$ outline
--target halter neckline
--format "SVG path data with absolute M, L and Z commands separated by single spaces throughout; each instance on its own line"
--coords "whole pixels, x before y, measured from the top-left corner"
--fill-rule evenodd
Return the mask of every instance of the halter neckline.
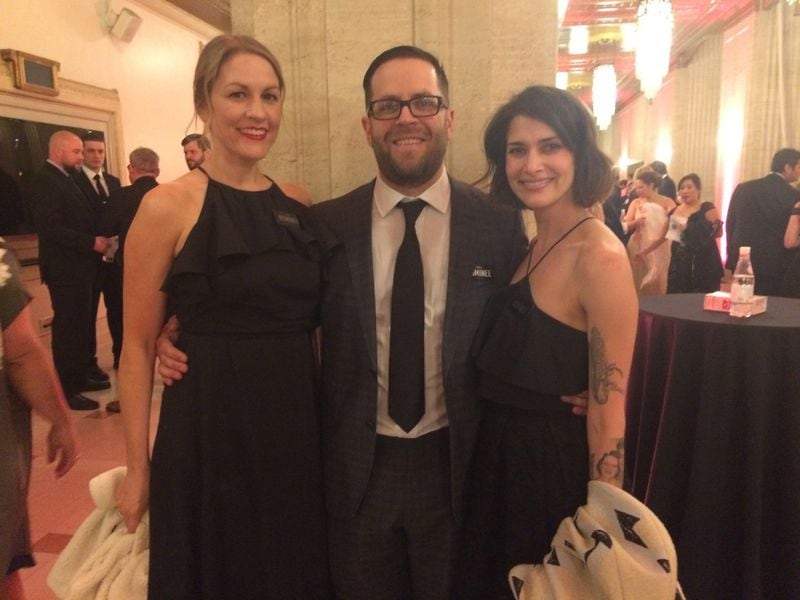
M 578 222 L 565 232 L 556 242 L 552 244 L 536 262 L 532 267 L 530 265 L 535 244 L 537 240 L 535 239 L 531 242 L 530 251 L 528 257 L 528 262 L 526 268 L 526 273 L 523 279 L 527 279 L 531 274 L 548 255 L 551 251 L 576 229 L 585 222 L 595 217 L 587 216 Z

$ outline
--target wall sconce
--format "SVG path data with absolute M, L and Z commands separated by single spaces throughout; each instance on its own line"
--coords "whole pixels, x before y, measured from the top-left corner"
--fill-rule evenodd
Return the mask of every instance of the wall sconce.
M 142 23 L 142 18 L 128 8 L 124 8 L 118 13 L 109 8 L 105 16 L 105 23 L 112 37 L 118 38 L 125 42 L 129 42 L 132 40 Z

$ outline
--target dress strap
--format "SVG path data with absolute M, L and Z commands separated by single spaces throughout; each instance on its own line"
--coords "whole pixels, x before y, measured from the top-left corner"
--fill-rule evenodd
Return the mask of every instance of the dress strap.
M 529 277 L 530 275 L 555 247 L 565 239 L 570 234 L 581 225 L 585 222 L 595 218 L 591 216 L 588 216 L 578 222 L 563 234 L 556 242 L 552 244 L 536 262 L 533 266 L 530 266 L 530 262 L 532 258 L 533 249 L 537 240 L 534 240 L 531 244 L 525 278 Z

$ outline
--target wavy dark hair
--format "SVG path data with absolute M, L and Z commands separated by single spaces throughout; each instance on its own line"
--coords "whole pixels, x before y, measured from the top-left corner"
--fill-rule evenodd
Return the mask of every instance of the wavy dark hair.
M 536 85 L 526 88 L 497 110 L 487 126 L 484 136 L 484 149 L 488 164 L 488 170 L 480 181 L 490 180 L 490 193 L 495 200 L 520 208 L 522 204 L 510 188 L 506 173 L 506 150 L 508 133 L 511 122 L 518 115 L 541 121 L 553 129 L 567 149 L 573 154 L 575 167 L 572 195 L 574 203 L 587 208 L 605 199 L 609 194 L 614 183 L 611 160 L 600 150 L 597 140 L 597 129 L 593 118 L 586 107 L 570 93 L 553 87 Z

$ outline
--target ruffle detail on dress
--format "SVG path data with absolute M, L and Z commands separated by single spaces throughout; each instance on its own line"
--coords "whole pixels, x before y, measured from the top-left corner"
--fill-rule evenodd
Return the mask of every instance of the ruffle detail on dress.
M 285 251 L 295 253 L 315 262 L 324 262 L 338 241 L 313 215 L 307 207 L 287 197 L 277 185 L 261 192 L 242 191 L 211 180 L 201 212 L 183 247 L 176 257 L 161 290 L 170 296 L 171 300 L 180 304 L 193 304 L 205 298 L 211 290 L 209 282 L 225 271 L 227 264 L 270 251 Z
M 537 307 L 530 294 L 527 278 L 502 290 L 489 300 L 474 341 L 472 351 L 478 369 L 515 387 L 541 394 L 557 395 L 582 392 L 587 389 L 588 371 L 588 347 L 585 333 L 570 327 L 552 318 Z

